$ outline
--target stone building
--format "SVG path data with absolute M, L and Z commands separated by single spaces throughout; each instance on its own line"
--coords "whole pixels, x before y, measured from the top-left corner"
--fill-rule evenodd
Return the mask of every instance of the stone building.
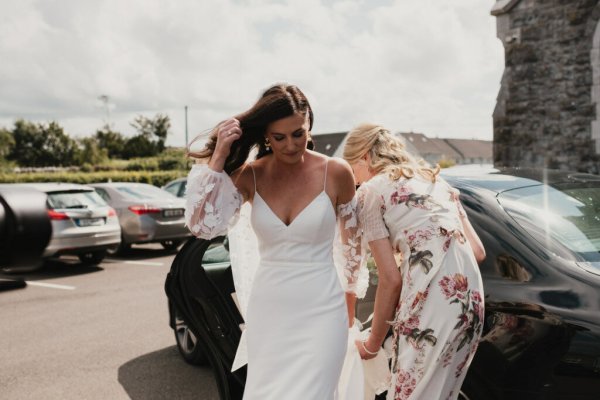
M 505 53 L 505 68 L 493 116 L 494 130 L 494 163 L 498 166 L 537 166 L 600 173 L 600 111 L 600 7 L 599 0 L 497 0 L 491 12 L 497 18 L 497 35 L 504 45 Z

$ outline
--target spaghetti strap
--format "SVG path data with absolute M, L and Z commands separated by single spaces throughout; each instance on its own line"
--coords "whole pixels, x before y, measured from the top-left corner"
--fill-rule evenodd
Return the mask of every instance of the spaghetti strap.
M 326 191 L 327 175 L 327 169 L 329 161 L 329 158 L 327 158 L 326 165 L 325 164 L 325 169 L 324 184 L 323 191 Z
M 253 176 L 254 184 L 255 194 L 257 190 L 256 179 L 254 168 L 253 167 L 251 162 L 249 165 L 249 166 L 251 169 Z

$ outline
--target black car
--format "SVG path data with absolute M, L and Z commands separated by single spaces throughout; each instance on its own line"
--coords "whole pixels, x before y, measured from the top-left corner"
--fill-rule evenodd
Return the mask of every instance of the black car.
M 484 283 L 486 306 L 484 331 L 480 344 L 461 391 L 462 399 L 600 399 L 600 176 L 549 170 L 523 169 L 481 170 L 466 176 L 463 171 L 454 177 L 449 170 L 444 174 L 445 180 L 461 191 L 461 200 L 488 253 L 486 259 L 480 266 Z M 213 367 L 222 399 L 239 399 L 243 390 L 245 370 L 229 373 L 243 321 L 231 296 L 234 291 L 230 267 L 220 238 L 212 241 L 190 240 L 177 256 L 166 283 L 171 325 L 176 333 L 184 326 L 191 331 L 196 339 L 193 350 L 178 338 L 179 347 L 187 361 L 208 361 Z M 357 315 L 361 318 L 372 310 L 374 284 L 365 299 L 359 302 Z M 215 262 L 215 252 L 222 254 L 222 262 Z

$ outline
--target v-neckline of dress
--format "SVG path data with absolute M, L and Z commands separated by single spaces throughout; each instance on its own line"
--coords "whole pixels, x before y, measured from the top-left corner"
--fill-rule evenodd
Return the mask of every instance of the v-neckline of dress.
M 262 197 L 258 191 L 255 192 L 255 197 L 258 196 L 265 205 L 269 211 L 276 219 L 280 223 L 287 228 L 291 227 L 294 223 L 323 193 L 327 193 L 323 190 L 317 194 L 295 217 L 291 220 L 289 224 L 287 224 L 276 214 L 268 203 Z M 328 202 L 331 206 L 331 202 L 328 198 Z

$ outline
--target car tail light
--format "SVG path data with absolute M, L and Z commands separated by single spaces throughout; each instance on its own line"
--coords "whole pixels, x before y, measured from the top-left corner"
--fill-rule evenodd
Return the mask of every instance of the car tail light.
M 68 214 L 62 212 L 58 212 L 54 210 L 48 210 L 48 215 L 51 221 L 52 220 L 67 220 L 71 218 L 67 215 Z
M 128 209 L 138 215 L 159 213 L 162 211 L 158 208 L 154 207 L 150 207 L 146 205 L 132 205 L 134 206 L 129 206 Z
M 108 213 L 108 217 L 116 216 L 117 214 L 114 208 L 110 207 L 109 206 Z

